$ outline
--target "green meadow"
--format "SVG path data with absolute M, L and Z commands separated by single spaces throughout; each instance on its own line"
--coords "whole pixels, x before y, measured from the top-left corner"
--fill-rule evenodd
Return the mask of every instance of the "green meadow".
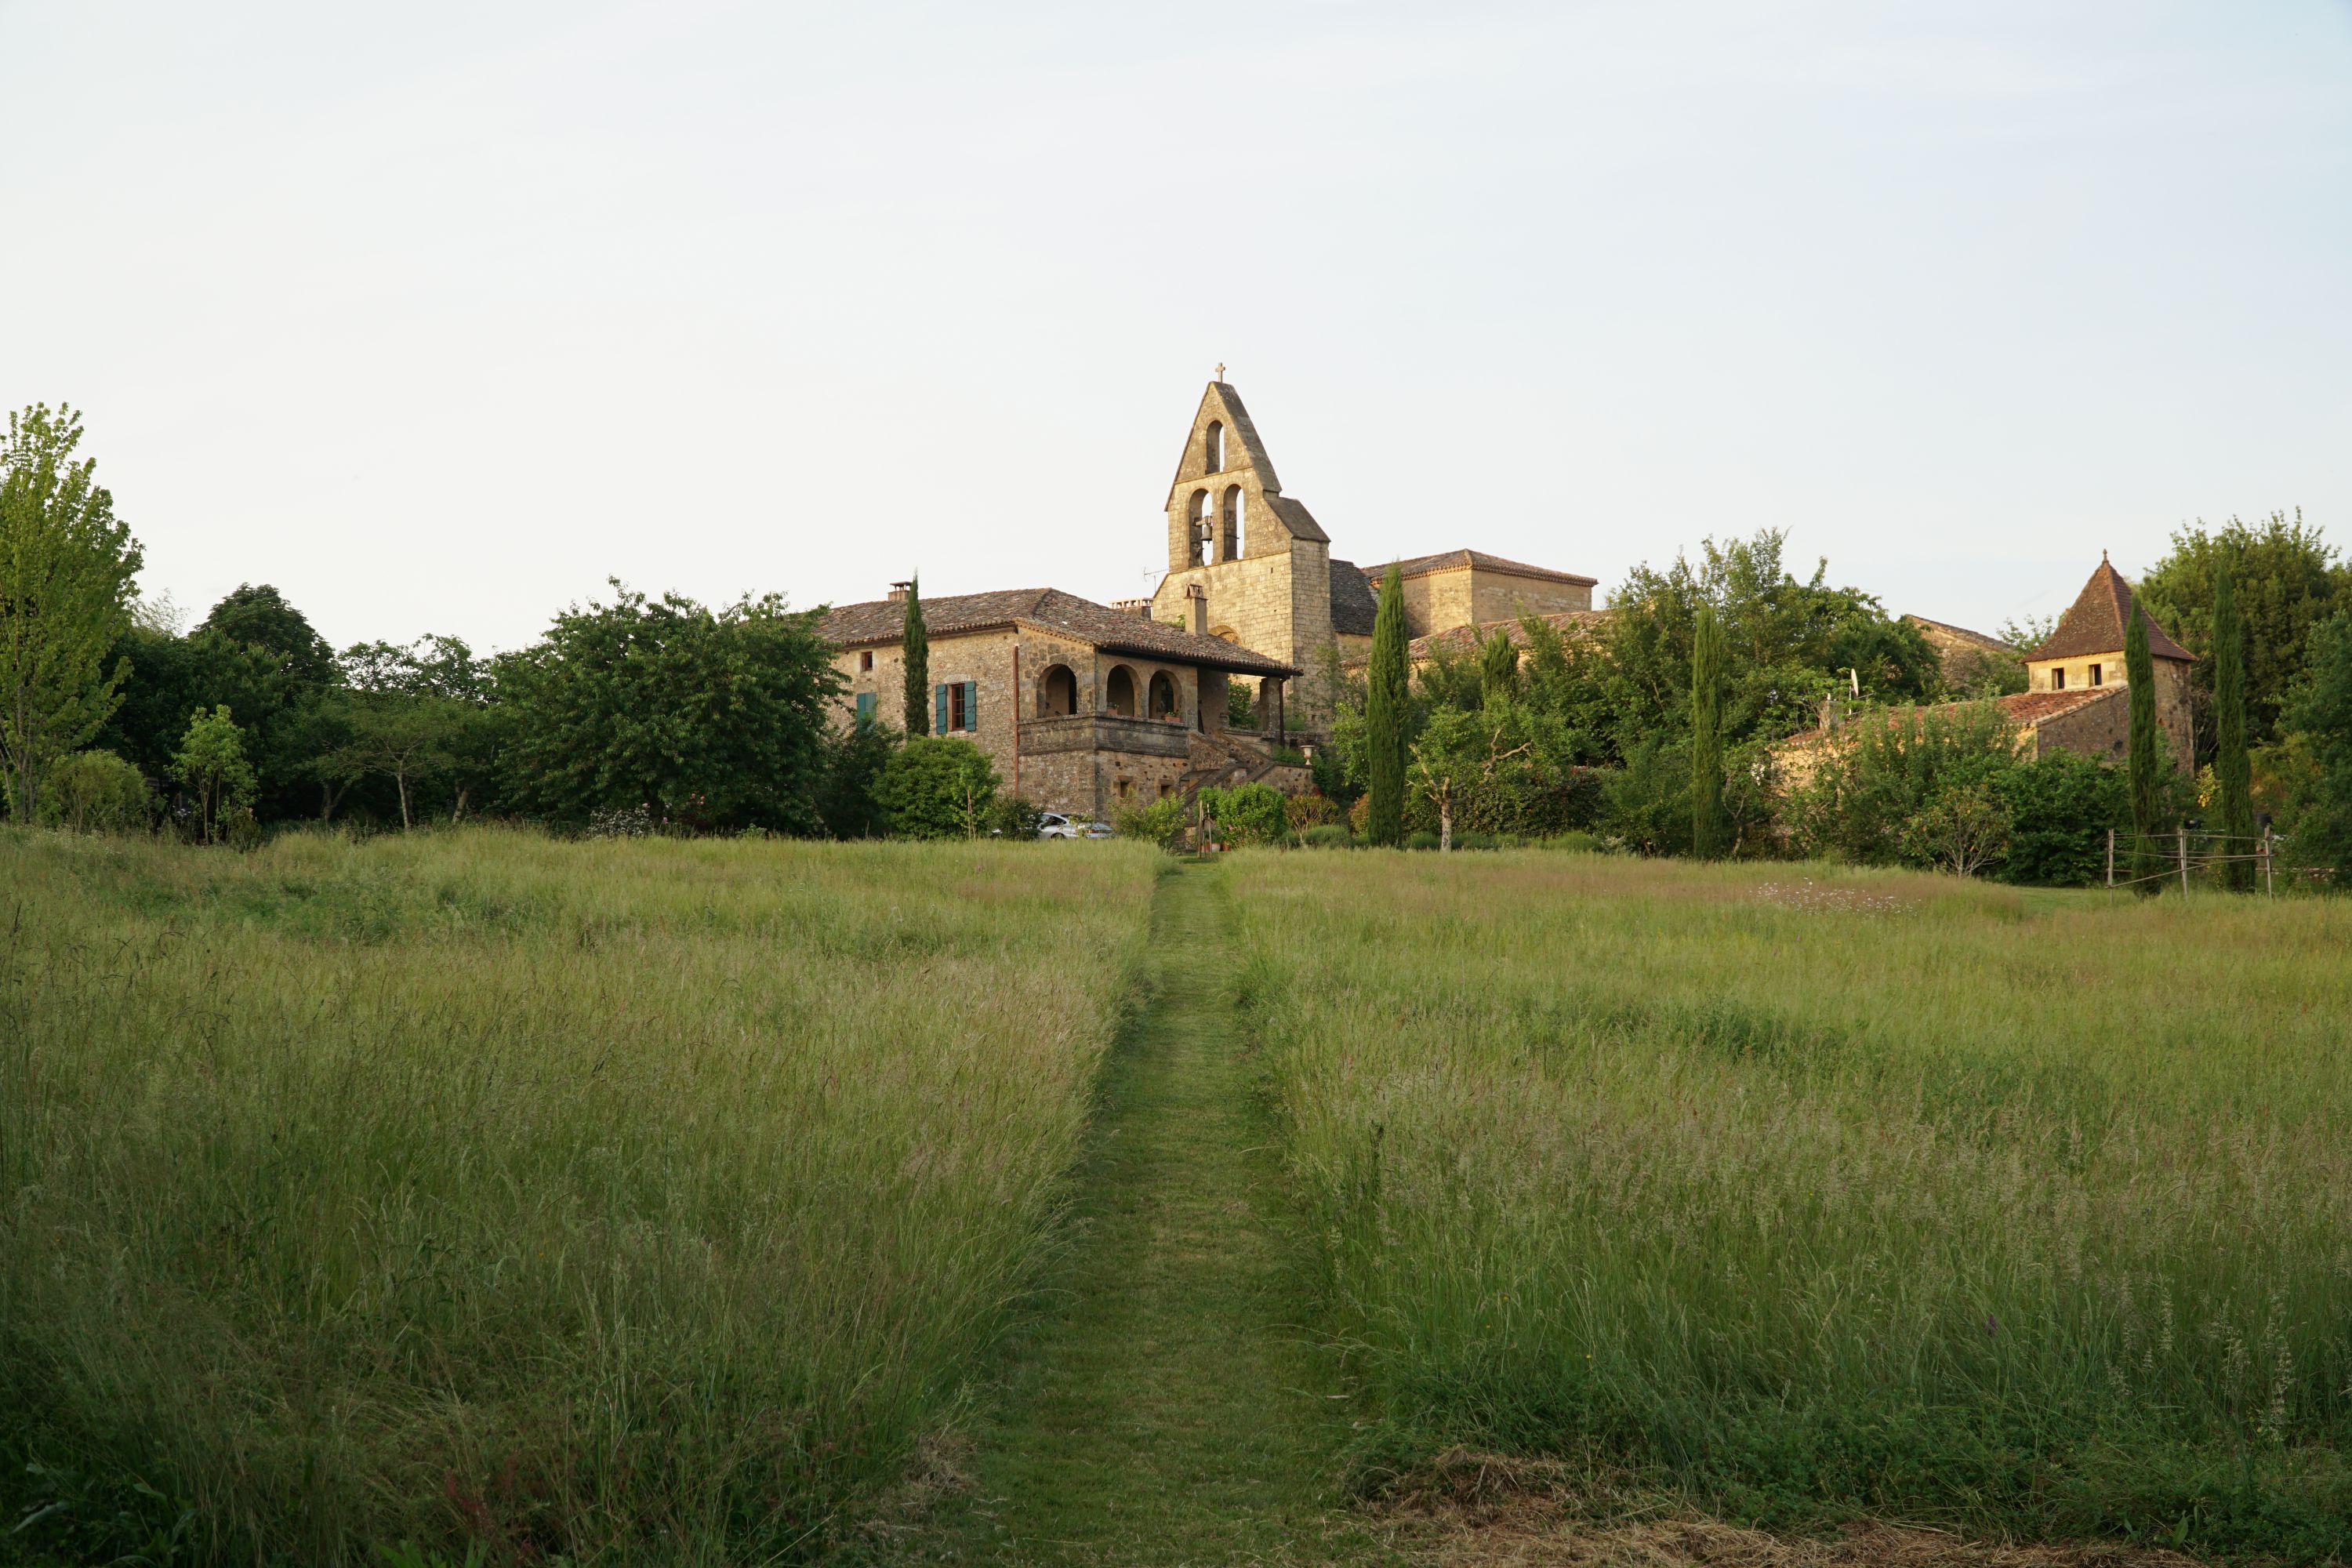
M 75 1561 L 375 1562 L 377 1547 L 501 1562 L 753 1562 L 820 1552 L 835 1522 L 903 1470 L 911 1444 L 955 1413 L 977 1352 L 999 1331 L 1051 1241 L 1096 1079 L 1140 950 L 1159 857 L 1104 845 L 1038 879 L 1031 848 L 657 840 L 577 843 L 475 829 L 352 843 L 297 834 L 245 856 L 131 840 L 0 832 L 0 1544 Z
M 1349 1348 L 1374 1416 L 1357 1456 L 1366 1482 L 1448 1443 L 1560 1457 L 1747 1521 L 1804 1528 L 1865 1512 L 1979 1532 L 2058 1539 L 2106 1536 L 2317 1561 L 2352 1556 L 2352 905 L 2210 898 L 2150 904 L 1798 866 L 1722 868 L 1594 857 L 1288 854 L 1234 864 L 1244 999 L 1298 1201 L 1308 1210 L 1336 1334 Z

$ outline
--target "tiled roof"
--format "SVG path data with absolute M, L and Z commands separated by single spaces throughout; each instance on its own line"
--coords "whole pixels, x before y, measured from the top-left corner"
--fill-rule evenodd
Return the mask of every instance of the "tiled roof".
M 1435 656 L 1440 651 L 1464 657 L 1475 652 L 1480 642 L 1499 628 L 1516 647 L 1526 647 L 1529 640 L 1523 619 L 1514 619 L 1454 627 L 1411 640 L 1408 646 L 1408 659 L 1417 664 Z M 1551 613 L 1538 618 L 1559 630 L 1589 628 L 1607 619 L 1611 612 L 1604 609 Z
M 1031 588 L 924 599 L 923 609 L 927 635 L 934 638 L 1029 624 L 1098 648 L 1244 673 L 1292 677 L 1299 671 L 1221 638 L 1194 634 L 1050 588 Z M 884 599 L 830 609 L 817 626 L 819 636 L 838 647 L 898 643 L 904 628 L 904 606 L 900 601 Z
M 1999 637 L 1916 615 L 1906 615 L 1902 618 L 1921 627 L 1924 632 L 1939 633 L 1948 637 L 1985 652 L 2009 657 L 2018 657 L 2017 650 Z
M 1473 567 L 1503 574 L 1564 582 L 1587 586 L 1597 585 L 1595 578 L 1517 562 L 1472 550 L 1462 549 L 1364 568 L 1365 574 L 1376 586 L 1393 563 L 1402 577 L 1412 577 L 1443 570 Z
M 1329 562 L 1331 624 L 1336 635 L 1370 637 L 1372 633 L 1377 612 L 1377 596 L 1366 575 L 1351 563 L 1336 559 Z
M 2150 653 L 2154 657 L 2191 662 L 2193 657 L 2165 633 L 2143 606 L 2138 606 L 2127 584 L 2104 557 L 2073 605 L 2064 613 L 2052 637 L 2023 657 L 2033 661 L 2121 652 L 2125 647 L 2126 618 L 2136 607 L 2147 624 Z
M 2006 721 L 2020 729 L 2028 729 L 2125 693 L 2127 688 L 2116 686 L 2063 691 L 2036 691 L 2009 695 L 1995 700 Z M 1914 717 L 1964 706 L 1961 702 L 1921 706 L 1912 705 L 1869 710 L 1852 716 L 1836 730 L 1807 729 L 1775 743 L 1775 749 L 1804 750 L 1818 746 L 1857 727 L 1871 724 L 1889 725 L 1911 721 Z
M 2033 691 L 2008 695 L 1998 700 L 2006 716 L 2019 726 L 2031 726 L 2069 713 L 2126 692 L 2128 689 L 2121 685 L 2062 691 Z
M 1272 484 L 1267 482 L 1263 500 L 1275 511 L 1293 539 L 1328 542 L 1329 538 L 1302 502 L 1275 492 Z

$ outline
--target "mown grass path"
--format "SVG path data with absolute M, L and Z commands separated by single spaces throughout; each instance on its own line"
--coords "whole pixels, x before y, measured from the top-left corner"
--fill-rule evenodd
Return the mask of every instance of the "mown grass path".
M 1337 1364 L 1305 1326 L 1307 1242 L 1284 1202 L 1263 1111 L 1253 1098 L 1233 992 L 1224 880 L 1219 871 L 1190 867 L 1163 879 L 1154 912 L 1151 999 L 1106 1065 L 1103 1099 L 1092 1151 L 1079 1173 L 1078 1236 L 1044 1315 L 1009 1347 L 1000 1415 L 976 1434 L 975 1491 L 954 1509 L 941 1555 L 970 1563 L 1203 1564 L 1385 1561 L 1380 1543 L 1350 1518 L 1336 1489 L 1347 1424 Z

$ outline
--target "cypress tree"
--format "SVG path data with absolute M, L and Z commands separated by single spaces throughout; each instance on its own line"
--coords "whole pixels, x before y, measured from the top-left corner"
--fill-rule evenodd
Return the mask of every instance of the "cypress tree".
M 2143 894 L 2155 894 L 2161 885 L 2152 879 L 2165 864 L 2153 840 L 2159 828 L 2158 760 L 2155 682 L 2147 631 L 2147 620 L 2135 599 L 2129 608 L 2126 635 L 2126 659 L 2129 708 L 2127 762 L 2129 793 L 2136 843 L 2131 863 L 2137 887 Z
M 1697 613 L 1693 644 L 1691 697 L 1691 740 L 1693 853 L 1700 858 L 1719 858 L 1724 847 L 1723 797 L 1724 775 L 1720 731 L 1721 687 L 1725 657 L 1722 633 L 1711 605 L 1702 604 Z
M 1370 658 L 1366 710 L 1368 837 L 1372 844 L 1394 847 L 1402 842 L 1402 815 L 1406 766 L 1405 712 L 1408 674 L 1406 624 L 1400 574 L 1392 565 L 1381 585 Z
M 1508 628 L 1504 626 L 1480 645 L 1481 707 L 1491 710 L 1506 707 L 1517 700 L 1518 693 L 1518 650 L 1510 637 Z
M 928 664 L 928 644 L 918 579 L 910 581 L 904 606 L 902 646 L 904 667 L 904 729 L 909 737 L 928 736 L 930 731 L 932 697 Z
M 2243 634 L 2235 601 L 2233 573 L 2226 559 L 2216 573 L 2212 628 L 2216 714 L 2216 769 L 2225 854 L 2237 855 L 2253 853 L 2250 763 L 2246 748 L 2246 708 Z M 2223 863 L 2227 886 L 2242 890 L 2252 888 L 2253 862 L 2231 860 Z

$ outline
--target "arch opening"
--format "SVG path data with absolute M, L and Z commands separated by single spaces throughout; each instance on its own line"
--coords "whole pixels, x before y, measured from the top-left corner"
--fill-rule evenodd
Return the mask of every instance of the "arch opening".
M 1137 717 L 1137 690 L 1134 672 L 1128 666 L 1120 665 L 1110 670 L 1106 685 L 1106 705 L 1109 712 L 1121 716 Z
M 1220 501 L 1218 527 L 1221 559 L 1238 559 L 1245 552 L 1243 533 L 1244 505 L 1244 496 L 1241 485 L 1235 484 L 1225 488 Z
M 1223 471 L 1225 467 L 1224 428 L 1221 422 L 1212 421 L 1204 434 L 1204 452 L 1205 472 L 1212 474 Z
M 1153 673 L 1149 685 L 1149 716 L 1158 721 L 1181 718 L 1176 683 L 1171 675 L 1164 670 Z
M 1209 492 L 1204 489 L 1194 490 L 1188 503 L 1188 557 L 1190 565 L 1209 564 L 1212 546 Z
M 1056 664 L 1048 668 L 1041 678 L 1038 689 L 1037 712 L 1040 717 L 1069 716 L 1077 711 L 1076 682 L 1074 671 L 1067 665 Z

